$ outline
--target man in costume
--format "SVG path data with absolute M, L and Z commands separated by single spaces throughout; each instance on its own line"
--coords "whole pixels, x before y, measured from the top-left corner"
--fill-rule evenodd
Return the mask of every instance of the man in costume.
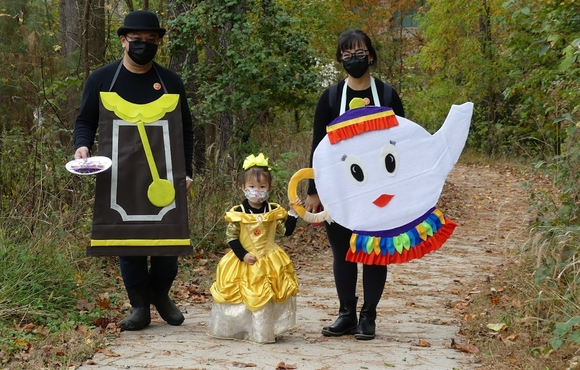
M 178 270 L 178 256 L 192 254 L 188 225 L 187 194 L 192 184 L 193 127 L 183 82 L 176 73 L 153 62 L 158 46 L 166 31 L 160 26 L 158 17 L 152 12 L 140 10 L 130 12 L 117 32 L 124 50 L 124 58 L 93 71 L 86 82 L 80 111 L 74 129 L 75 159 L 89 159 L 98 128 L 98 155 L 110 157 L 113 163 L 110 169 L 97 175 L 91 243 L 87 250 L 89 256 L 119 256 L 121 272 L 132 308 L 131 314 L 118 325 L 124 330 L 139 330 L 151 324 L 150 304 L 154 305 L 162 319 L 172 325 L 180 325 L 184 320 L 183 314 L 170 299 L 168 294 Z

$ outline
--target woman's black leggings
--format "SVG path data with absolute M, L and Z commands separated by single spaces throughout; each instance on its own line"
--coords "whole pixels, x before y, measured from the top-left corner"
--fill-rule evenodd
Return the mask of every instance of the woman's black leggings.
M 325 223 L 328 239 L 334 256 L 333 267 L 336 288 L 339 300 L 352 300 L 356 299 L 356 289 L 358 272 L 357 267 L 357 263 L 349 262 L 345 260 L 347 252 L 350 247 L 350 239 L 353 232 L 334 222 L 330 224 Z M 371 304 L 378 304 L 382 295 L 386 281 L 387 275 L 387 266 L 369 265 L 363 265 L 363 286 L 364 302 Z

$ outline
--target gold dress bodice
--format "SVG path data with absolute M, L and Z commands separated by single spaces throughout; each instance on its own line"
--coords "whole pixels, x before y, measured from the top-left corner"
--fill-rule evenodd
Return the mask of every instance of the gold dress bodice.
M 284 221 L 287 216 L 287 212 L 281 207 L 276 204 L 271 204 L 271 206 L 276 206 L 276 208 L 265 213 L 259 214 L 245 213 L 243 207 L 241 212 L 233 210 L 238 207 L 235 207 L 226 214 L 225 219 L 234 227 L 229 227 L 227 235 L 228 241 L 239 238 L 242 245 L 248 252 L 253 254 L 259 259 L 276 250 L 278 247 L 275 241 L 276 232 L 283 234 L 285 230 Z

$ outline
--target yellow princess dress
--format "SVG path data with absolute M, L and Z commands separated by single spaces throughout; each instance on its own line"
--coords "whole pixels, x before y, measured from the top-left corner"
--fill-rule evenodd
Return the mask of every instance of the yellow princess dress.
M 296 296 L 298 292 L 298 282 L 292 261 L 282 248 L 275 243 L 276 231 L 284 236 L 287 211 L 275 203 L 269 203 L 266 208 L 266 212 L 258 214 L 246 213 L 243 205 L 234 207 L 226 213 L 225 219 L 229 222 L 227 233 L 228 241 L 239 239 L 245 250 L 257 257 L 256 264 L 250 265 L 240 260 L 233 251 L 229 251 L 219 262 L 216 273 L 216 279 L 210 290 L 214 299 L 208 326 L 208 335 L 218 338 L 244 340 L 260 343 L 274 343 L 277 336 L 296 325 Z

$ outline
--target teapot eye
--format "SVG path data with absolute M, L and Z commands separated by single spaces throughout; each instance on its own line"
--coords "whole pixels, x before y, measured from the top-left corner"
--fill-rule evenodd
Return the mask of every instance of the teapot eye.
M 385 145 L 381 148 L 381 157 L 383 161 L 385 170 L 388 176 L 393 176 L 396 174 L 398 165 L 398 153 L 396 148 L 394 144 L 389 143 Z
M 361 185 L 366 182 L 365 170 L 361 160 L 355 156 L 349 155 L 344 157 L 344 164 L 347 171 L 351 178 L 354 179 L 357 184 Z
M 352 164 L 350 167 L 350 171 L 353 178 L 358 181 L 361 182 L 365 181 L 364 180 L 364 174 L 361 167 L 357 164 Z

